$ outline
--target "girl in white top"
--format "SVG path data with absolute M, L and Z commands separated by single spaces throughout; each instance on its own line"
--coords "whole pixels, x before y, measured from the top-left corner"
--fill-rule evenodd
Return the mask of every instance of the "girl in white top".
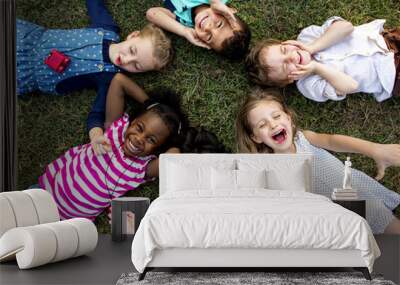
M 248 66 L 252 79 L 260 84 L 281 87 L 296 81 L 297 88 L 304 96 L 314 101 L 323 102 L 329 100 L 343 100 L 347 94 L 362 92 L 367 93 L 372 93 L 376 100 L 380 102 L 391 97 L 396 81 L 395 53 L 389 49 L 382 34 L 385 20 L 377 20 L 355 27 L 349 22 L 339 17 L 330 17 L 322 26 L 312 25 L 302 30 L 296 41 L 292 40 L 281 42 L 273 40 L 266 40 L 259 43 L 252 49 L 248 58 Z
M 240 152 L 251 153 L 293 153 L 310 152 L 314 155 L 313 184 L 315 193 L 327 196 L 331 194 L 334 188 L 339 188 L 343 180 L 344 164 L 326 150 L 339 152 L 360 153 L 373 158 L 377 164 L 378 172 L 377 179 L 383 178 L 385 169 L 393 165 L 400 166 L 400 144 L 379 144 L 347 136 L 337 135 L 320 134 L 310 131 L 297 131 L 293 116 L 293 112 L 285 105 L 278 92 L 272 91 L 264 91 L 260 89 L 254 91 L 246 100 L 239 110 L 236 123 L 238 147 Z M 392 212 L 400 203 L 400 194 L 388 189 L 374 179 L 360 171 L 353 169 L 351 178 L 353 188 L 358 190 L 359 198 L 367 200 L 366 211 L 366 218 L 374 233 L 395 233 L 400 234 L 400 220 L 394 216 Z

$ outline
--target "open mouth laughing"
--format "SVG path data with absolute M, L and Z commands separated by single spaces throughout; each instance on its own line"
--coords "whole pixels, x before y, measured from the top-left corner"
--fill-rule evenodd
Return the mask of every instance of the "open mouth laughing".
M 301 54 L 298 50 L 297 52 L 299 57 L 298 64 L 303 64 L 303 59 Z
M 127 139 L 126 143 L 126 147 L 129 152 L 133 154 L 137 154 L 142 152 L 142 148 L 136 145 L 129 139 Z
M 287 135 L 287 133 L 285 129 L 283 129 L 279 131 L 272 135 L 272 137 L 273 141 L 277 143 L 278 144 L 282 144 L 286 141 Z
M 199 21 L 198 27 L 202 30 L 203 30 L 203 27 L 206 21 L 206 19 L 210 16 L 206 15 Z

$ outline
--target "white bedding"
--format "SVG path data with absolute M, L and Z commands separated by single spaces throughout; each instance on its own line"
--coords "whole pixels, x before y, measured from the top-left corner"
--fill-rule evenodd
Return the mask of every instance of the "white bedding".
M 307 192 L 273 191 L 258 189 L 250 189 L 228 193 L 221 193 L 220 197 L 200 195 L 195 191 L 188 191 L 177 193 L 167 193 L 156 199 L 151 205 L 141 223 L 132 243 L 132 261 L 136 269 L 141 273 L 152 259 L 154 249 L 177 248 L 254 248 L 325 249 L 360 249 L 360 253 L 371 273 L 374 260 L 379 257 L 380 252 L 369 226 L 363 218 L 352 212 L 332 202 L 328 198 Z

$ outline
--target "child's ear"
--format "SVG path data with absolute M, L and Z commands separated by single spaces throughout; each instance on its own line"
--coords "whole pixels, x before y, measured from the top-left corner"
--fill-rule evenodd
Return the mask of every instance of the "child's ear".
M 134 37 L 138 37 L 140 35 L 140 31 L 134 31 L 127 36 L 127 40 L 128 40 Z
M 261 140 L 253 134 L 251 134 L 251 141 L 252 139 L 255 143 L 260 144 L 262 143 L 262 140 Z

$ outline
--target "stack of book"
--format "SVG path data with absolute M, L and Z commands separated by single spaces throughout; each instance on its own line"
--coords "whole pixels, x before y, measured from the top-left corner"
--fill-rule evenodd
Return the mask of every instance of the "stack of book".
M 337 200 L 355 200 L 359 199 L 357 190 L 353 189 L 347 189 L 335 188 L 333 192 L 332 193 L 332 199 Z

